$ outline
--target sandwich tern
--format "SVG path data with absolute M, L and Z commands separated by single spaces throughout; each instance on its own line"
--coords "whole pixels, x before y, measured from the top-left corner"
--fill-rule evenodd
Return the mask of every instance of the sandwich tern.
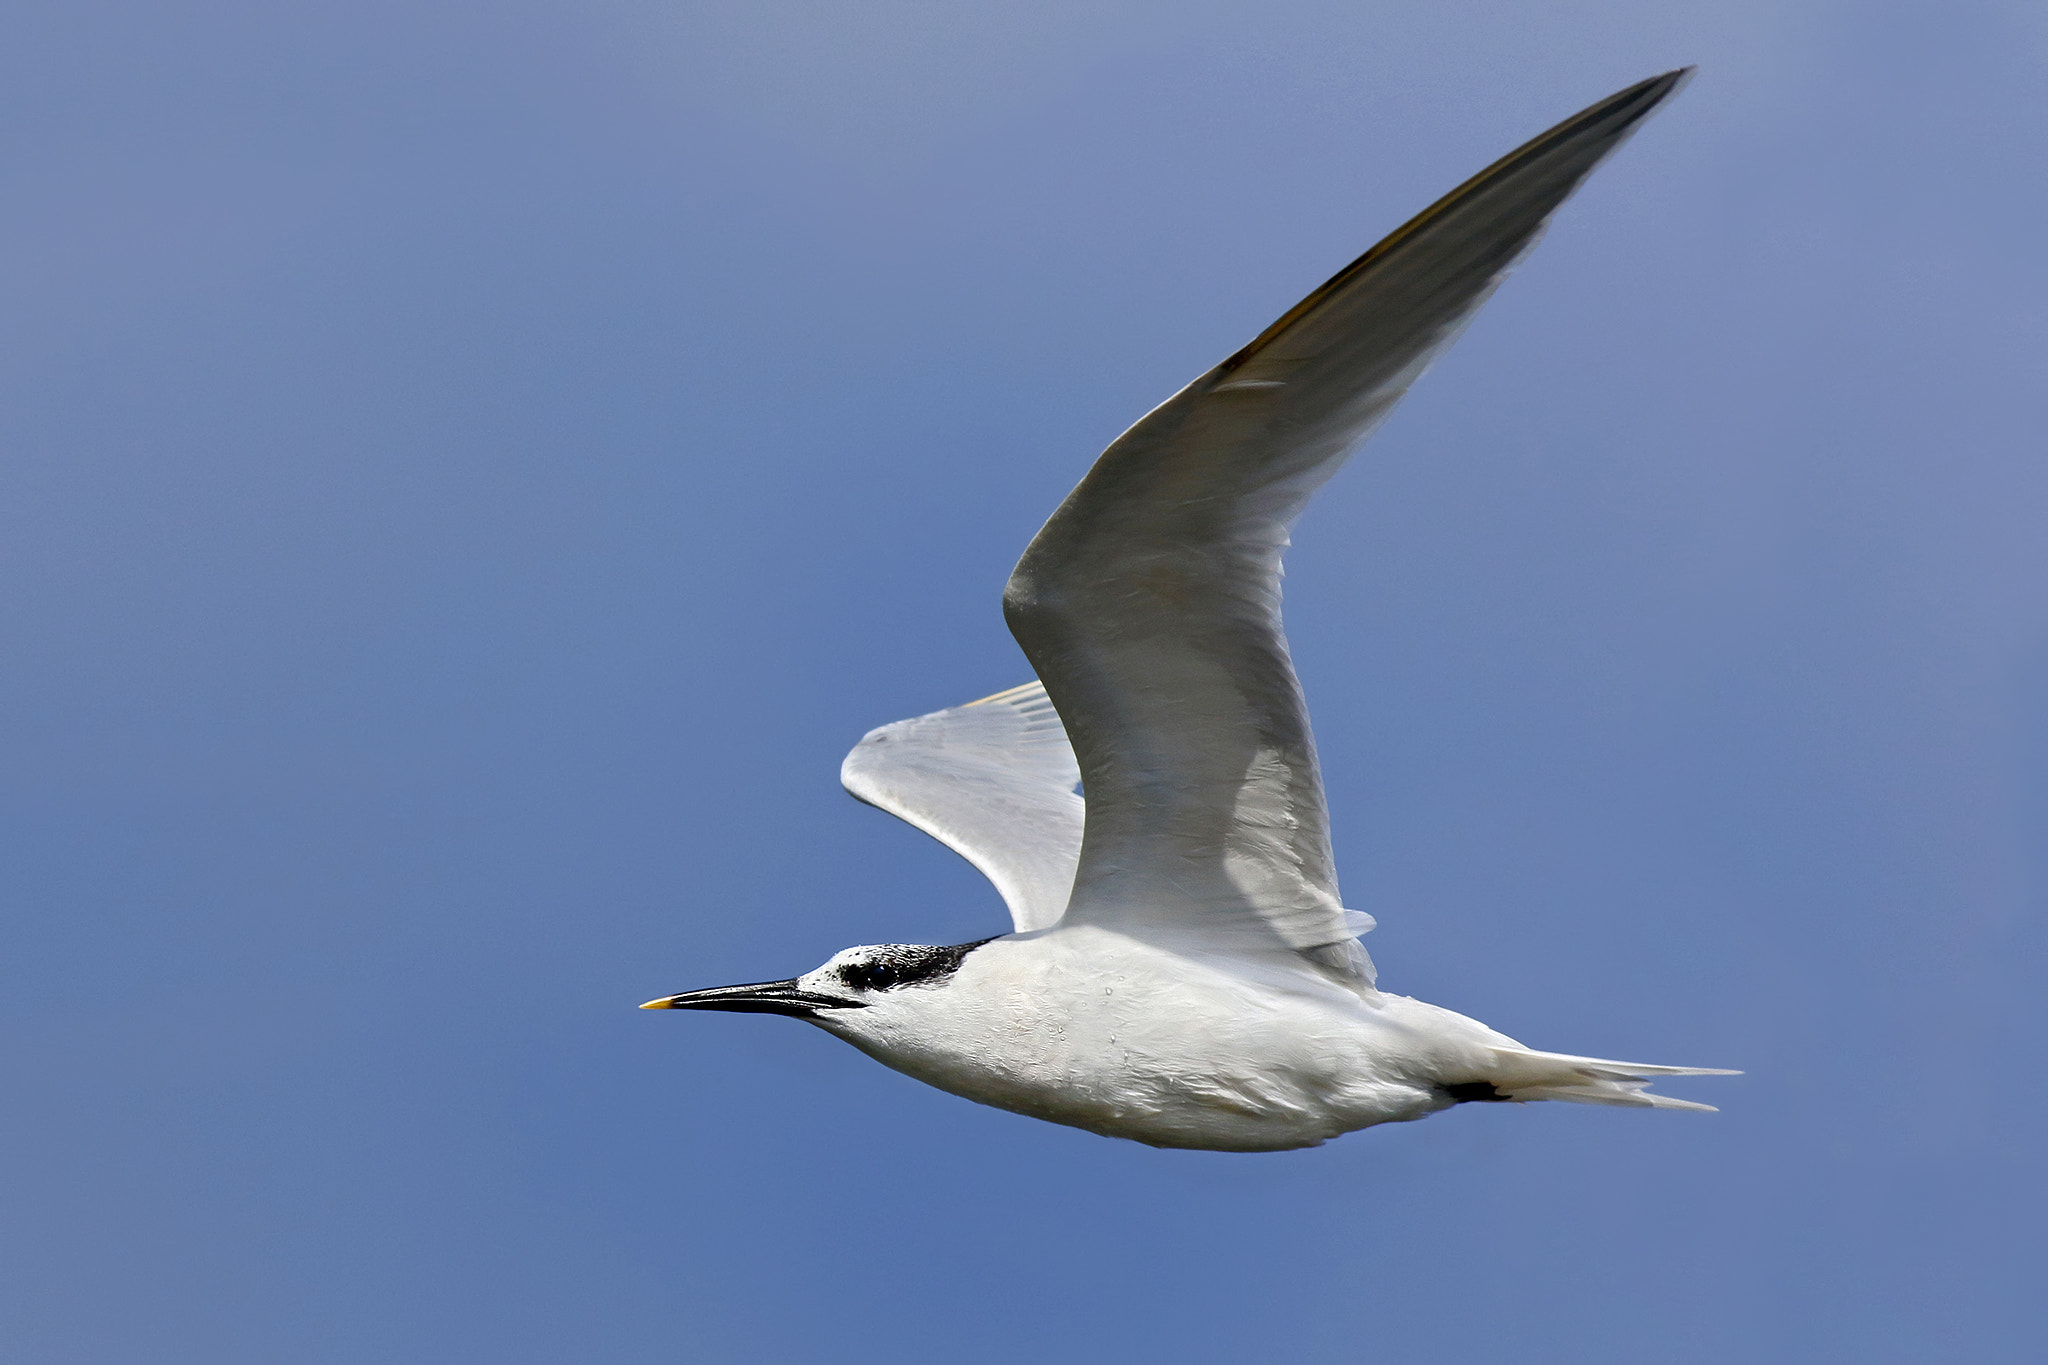
M 806 1019 L 904 1074 L 981 1103 L 1153 1146 L 1238 1151 L 1299 1149 L 1372 1124 L 1418 1119 L 1462 1102 L 1558 1100 L 1618 1106 L 1709 1109 L 1646 1091 L 1655 1077 L 1736 1073 L 1539 1052 L 1456 1012 L 1376 989 L 1376 970 L 1357 938 L 1373 921 L 1338 900 L 1322 785 L 1304 703 L 1280 624 L 1280 570 L 1291 522 L 1538 240 L 1555 209 L 1690 73 L 1690 67 L 1641 82 L 1581 112 L 1480 172 L 1345 268 L 1243 348 L 1159 406 L 1114 442 L 1031 542 L 1006 586 L 1005 614 L 1039 681 L 870 732 L 843 762 L 842 782 L 855 797 L 900 817 L 962 854 L 998 887 L 1015 932 L 975 943 L 852 947 L 795 979 L 683 992 L 642 1007 L 775 1013 Z

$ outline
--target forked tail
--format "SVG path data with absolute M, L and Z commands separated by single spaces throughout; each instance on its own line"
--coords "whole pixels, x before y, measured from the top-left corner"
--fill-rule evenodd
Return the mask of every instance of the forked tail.
M 1667 1076 L 1738 1075 L 1735 1070 L 1646 1065 L 1514 1048 L 1495 1047 L 1493 1051 L 1498 1063 L 1492 1075 L 1472 1087 L 1490 1086 L 1494 1094 L 1456 1097 L 1517 1101 L 1555 1100 L 1586 1104 L 1692 1110 L 1715 1112 L 1714 1106 L 1648 1093 L 1646 1087 L 1656 1080 Z M 1454 1094 L 1469 1087 L 1450 1087 Z

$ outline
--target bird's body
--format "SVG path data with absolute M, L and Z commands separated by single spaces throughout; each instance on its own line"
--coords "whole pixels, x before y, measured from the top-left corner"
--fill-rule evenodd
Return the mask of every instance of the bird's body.
M 1705 1108 L 1641 1092 L 1648 1075 L 1697 1072 L 1536 1053 L 1477 1021 L 1431 1004 L 1339 978 L 1299 956 L 1222 954 L 1198 940 L 1152 943 L 1091 925 L 1071 925 L 947 950 L 897 945 L 851 949 L 792 984 L 807 995 L 864 1001 L 859 1008 L 819 1008 L 813 1022 L 891 1067 L 948 1092 L 992 1106 L 1154 1146 L 1253 1152 L 1307 1147 L 1374 1124 L 1418 1119 L 1463 1101 L 1562 1098 L 1621 1105 Z M 892 987 L 864 989 L 874 963 L 898 962 Z M 920 977 L 927 953 L 937 958 L 936 969 Z
M 1373 921 L 1342 906 L 1337 889 L 1320 772 L 1279 616 L 1280 560 L 1293 519 L 1533 245 L 1562 201 L 1685 77 L 1675 71 L 1606 99 L 1495 163 L 1361 257 L 1244 348 L 1153 411 L 1116 441 L 1028 547 L 1004 594 L 1007 620 L 1042 681 L 870 732 L 846 759 L 841 779 L 856 797 L 903 817 L 969 858 L 1004 894 L 1016 933 L 959 947 L 886 945 L 849 949 L 801 978 L 665 996 L 647 1006 L 781 1013 L 808 1019 L 899 1071 L 981 1103 L 1155 1146 L 1256 1152 L 1309 1146 L 1371 1124 L 1420 1118 L 1465 1100 L 1556 1100 L 1641 1107 L 1707 1108 L 1644 1092 L 1653 1076 L 1715 1073 L 1538 1052 L 1457 1013 L 1381 990 L 1358 937 Z
M 999 1108 L 1156 1146 L 1251 1152 L 1305 1147 L 1375 1123 L 1419 1118 L 1457 1102 L 1446 1086 L 1481 1081 L 1494 1065 L 1493 1047 L 1515 1044 L 1474 1021 L 1405 996 L 1352 990 L 1311 967 L 1272 962 L 1269 972 L 1246 972 L 1244 963 L 1160 947 L 1087 925 L 994 940 L 969 953 L 943 988 L 905 987 L 861 1010 L 820 1012 L 818 1023 L 888 1065 L 941 1089 Z

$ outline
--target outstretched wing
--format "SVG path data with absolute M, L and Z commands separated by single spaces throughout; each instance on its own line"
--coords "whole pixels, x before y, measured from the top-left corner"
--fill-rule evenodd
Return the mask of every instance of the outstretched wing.
M 1371 969 L 1345 921 L 1332 862 L 1324 797 L 1305 706 L 1280 628 L 1280 564 L 1290 525 L 1310 497 L 1464 327 L 1583 179 L 1690 73 L 1678 71 L 1638 84 L 1586 110 L 1490 166 L 1366 253 L 1230 358 L 1150 413 L 1112 445 L 1028 547 L 1005 592 L 1009 625 L 1056 703 L 1078 756 L 1088 798 L 1085 839 L 1067 922 L 1280 942 L 1339 971 L 1370 979 Z
M 1081 776 L 1062 724 L 1042 686 L 1036 681 L 975 702 L 888 725 L 870 732 L 847 756 L 840 771 L 843 785 L 856 798 L 898 816 L 958 852 L 990 879 L 1007 903 L 1017 933 L 1047 928 L 1059 921 L 1067 903 L 1081 849 L 1085 807 L 1075 789 Z

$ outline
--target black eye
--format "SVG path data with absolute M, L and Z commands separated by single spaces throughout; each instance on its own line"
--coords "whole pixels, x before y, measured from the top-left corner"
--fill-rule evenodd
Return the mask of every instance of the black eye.
M 897 984 L 897 973 L 887 963 L 853 963 L 841 968 L 840 976 L 852 988 L 864 990 L 886 990 Z

